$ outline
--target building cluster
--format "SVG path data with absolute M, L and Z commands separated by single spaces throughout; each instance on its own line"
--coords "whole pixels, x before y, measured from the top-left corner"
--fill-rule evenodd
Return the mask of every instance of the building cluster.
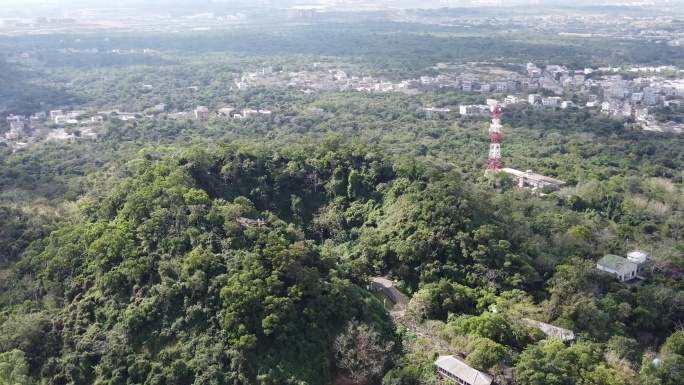
M 97 135 L 91 127 L 83 127 L 82 125 L 86 123 L 101 123 L 103 120 L 102 116 L 94 116 L 88 119 L 79 119 L 80 114 L 72 111 L 66 114 L 61 110 L 53 110 L 48 113 L 41 111 L 35 113 L 27 119 L 26 116 L 11 114 L 5 118 L 10 128 L 4 135 L 5 140 L 13 143 L 13 149 L 16 151 L 26 148 L 30 143 L 37 141 L 35 133 L 40 130 L 47 130 L 46 140 L 73 142 L 80 140 L 93 140 L 97 139 Z M 70 133 L 62 127 L 51 129 L 47 128 L 46 125 L 56 125 L 63 126 L 70 125 L 73 129 L 73 133 Z M 76 124 L 80 124 L 77 129 Z
M 51 24 L 72 24 L 76 23 L 76 19 L 68 17 L 33 17 L 31 18 L 6 18 L 0 19 L 0 24 L 10 26 L 37 26 Z

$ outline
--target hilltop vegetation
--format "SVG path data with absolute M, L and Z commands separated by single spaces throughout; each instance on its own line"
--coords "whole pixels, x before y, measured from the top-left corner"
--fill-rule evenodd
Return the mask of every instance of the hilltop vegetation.
M 489 141 L 486 118 L 452 115 L 428 121 L 420 107 L 483 103 L 485 97 L 438 89 L 418 94 L 369 94 L 351 91 L 306 94 L 297 89 L 260 87 L 229 93 L 234 72 L 272 59 L 275 65 L 310 66 L 310 52 L 325 44 L 328 65 L 351 63 L 350 54 L 368 51 L 352 70 L 370 69 L 391 76 L 413 76 L 458 48 L 463 61 L 480 59 L 490 53 L 463 40 L 418 33 L 410 25 L 396 35 L 387 24 L 345 32 L 342 25 L 305 38 L 267 37 L 265 46 L 209 38 L 211 45 L 184 55 L 165 47 L 187 48 L 198 36 L 159 40 L 154 56 L 57 56 L 44 67 L 22 68 L 4 63 L 16 76 L 0 71 L 17 113 L 48 107 L 79 109 L 88 117 L 105 109 L 138 112 L 137 121 L 122 121 L 117 113 L 107 112 L 96 142 L 44 143 L 19 152 L 0 146 L 0 384 L 369 384 L 402 385 L 443 383 L 432 364 L 439 354 L 463 354 L 468 365 L 493 374 L 500 384 L 669 384 L 683 383 L 684 251 L 680 238 L 684 217 L 682 140 L 673 134 L 639 132 L 629 120 L 612 120 L 589 110 L 539 110 L 511 107 L 503 111 L 504 164 L 566 180 L 566 188 L 541 193 L 518 189 L 505 174 L 482 175 Z M 596 260 L 608 253 L 622 255 L 636 249 L 648 250 L 653 258 L 645 284 L 629 287 L 594 269 Z M 274 114 L 239 120 L 222 117 L 144 120 L 161 101 L 173 110 L 189 110 L 197 106 L 272 109 Z M 393 319 L 366 287 L 371 276 L 387 275 L 410 301 L 404 315 Z M 549 341 L 539 329 L 528 327 L 525 317 L 574 330 L 575 342 Z M 623 56 L 634 46 L 595 51 L 596 58 L 578 56 L 577 63 Z M 553 61 L 564 56 L 566 43 L 546 45 L 535 58 Z M 402 41 L 415 47 L 434 44 L 433 57 L 420 50 L 378 49 Z M 521 52 L 519 43 L 509 46 L 511 55 L 534 55 L 536 44 Z M 368 46 L 346 51 L 359 38 L 373 35 Z M 53 37 L 25 37 L 21 44 L 52 41 Z M 223 43 L 242 54 L 222 54 Z M 141 91 L 141 83 L 154 83 L 152 91 Z M 312 106 L 324 110 L 321 114 L 306 113 Z M 343 45 L 329 44 L 341 33 Z M 273 45 L 282 51 L 269 58 Z

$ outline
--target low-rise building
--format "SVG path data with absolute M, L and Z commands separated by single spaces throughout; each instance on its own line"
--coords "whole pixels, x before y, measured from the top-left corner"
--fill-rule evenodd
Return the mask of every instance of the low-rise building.
M 19 129 L 11 128 L 10 131 L 5 133 L 5 136 L 7 140 L 11 141 L 15 141 L 22 137 L 23 133 L 23 130 Z
M 543 98 L 541 101 L 542 105 L 546 107 L 554 107 L 559 105 L 563 102 L 561 97 L 549 97 L 547 98 Z
M 637 277 L 638 265 L 635 263 L 625 258 L 611 254 L 607 254 L 597 262 L 596 268 L 601 271 L 616 276 L 621 283 Z
M 431 107 L 429 108 L 423 108 L 424 114 L 425 112 L 426 117 L 430 118 L 448 115 L 451 111 L 450 109 L 446 108 L 435 108 Z
M 549 186 L 553 186 L 557 188 L 564 186 L 566 182 L 552 178 L 537 174 L 529 170 L 525 171 L 525 172 L 509 168 L 502 168 L 502 171 L 512 175 L 519 187 L 537 189 Z
M 643 264 L 649 261 L 650 259 L 649 253 L 642 251 L 638 250 L 636 250 L 627 254 L 627 258 L 628 260 L 637 264 Z
M 205 119 L 207 118 L 209 114 L 209 110 L 208 107 L 204 106 L 197 106 L 195 110 L 195 117 L 199 119 Z
M 76 135 L 67 133 L 64 129 L 55 129 L 47 135 L 46 139 L 49 140 L 64 141 L 71 142 L 75 142 L 76 140 Z
M 60 125 L 66 124 L 68 119 L 67 116 L 63 115 L 58 115 L 54 117 L 54 123 Z
M 485 105 L 462 105 L 460 106 L 459 107 L 459 113 L 462 115 L 480 115 L 484 113 L 489 111 L 489 106 Z M 428 115 L 427 111 L 426 110 L 426 115 Z
M 242 115 L 242 117 L 255 117 L 257 116 L 259 112 L 258 110 L 250 109 L 244 109 Z
M 16 115 L 10 114 L 6 119 L 8 123 L 17 122 L 21 122 L 23 123 L 26 119 L 26 117 L 22 115 Z
M 493 377 L 485 373 L 472 368 L 460 359 L 454 356 L 440 356 L 435 362 L 435 363 L 441 376 L 456 380 L 458 384 L 465 385 L 491 385 L 493 381 Z

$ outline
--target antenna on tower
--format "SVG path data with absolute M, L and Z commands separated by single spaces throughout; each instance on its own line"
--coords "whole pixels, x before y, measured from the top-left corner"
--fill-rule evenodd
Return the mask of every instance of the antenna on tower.
M 501 150 L 500 146 L 501 134 L 501 125 L 500 121 L 501 117 L 501 109 L 498 103 L 497 103 L 492 112 L 492 122 L 490 125 L 489 132 L 491 141 L 489 151 L 489 156 L 486 169 L 485 174 L 491 170 L 500 170 L 502 167 Z

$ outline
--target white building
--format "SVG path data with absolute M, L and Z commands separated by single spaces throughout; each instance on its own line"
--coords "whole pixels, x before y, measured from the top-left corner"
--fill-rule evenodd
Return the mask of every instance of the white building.
M 643 104 L 648 105 L 655 105 L 657 104 L 659 100 L 659 96 L 657 94 L 648 92 L 650 93 L 644 93 L 643 100 Z
M 489 111 L 489 106 L 485 105 L 463 105 L 459 106 L 459 113 L 462 115 L 478 115 L 482 114 L 487 111 Z M 427 111 L 426 114 L 427 116 Z
M 625 258 L 615 255 L 607 254 L 597 262 L 596 268 L 601 271 L 616 276 L 620 282 L 624 282 L 637 277 L 638 265 L 635 263 Z
M 446 108 L 435 108 L 431 107 L 429 108 L 423 108 L 424 114 L 425 112 L 426 117 L 430 118 L 448 115 L 451 111 L 450 109 Z
M 549 97 L 547 98 L 543 98 L 541 101 L 542 105 L 546 107 L 553 107 L 557 106 L 562 102 L 562 98 L 558 97 Z
M 440 356 L 435 362 L 439 373 L 444 377 L 454 379 L 458 384 L 465 385 L 491 385 L 493 381 L 493 377 L 488 374 L 479 371 L 469 366 L 465 362 L 454 356 Z
M 65 115 L 59 115 L 54 117 L 54 123 L 59 125 L 66 124 L 68 119 Z
M 525 171 L 525 172 L 509 168 L 503 168 L 500 170 L 513 176 L 514 180 L 517 182 L 519 187 L 535 189 L 542 188 L 548 186 L 554 186 L 558 188 L 565 186 L 566 182 L 534 173 L 530 170 Z

